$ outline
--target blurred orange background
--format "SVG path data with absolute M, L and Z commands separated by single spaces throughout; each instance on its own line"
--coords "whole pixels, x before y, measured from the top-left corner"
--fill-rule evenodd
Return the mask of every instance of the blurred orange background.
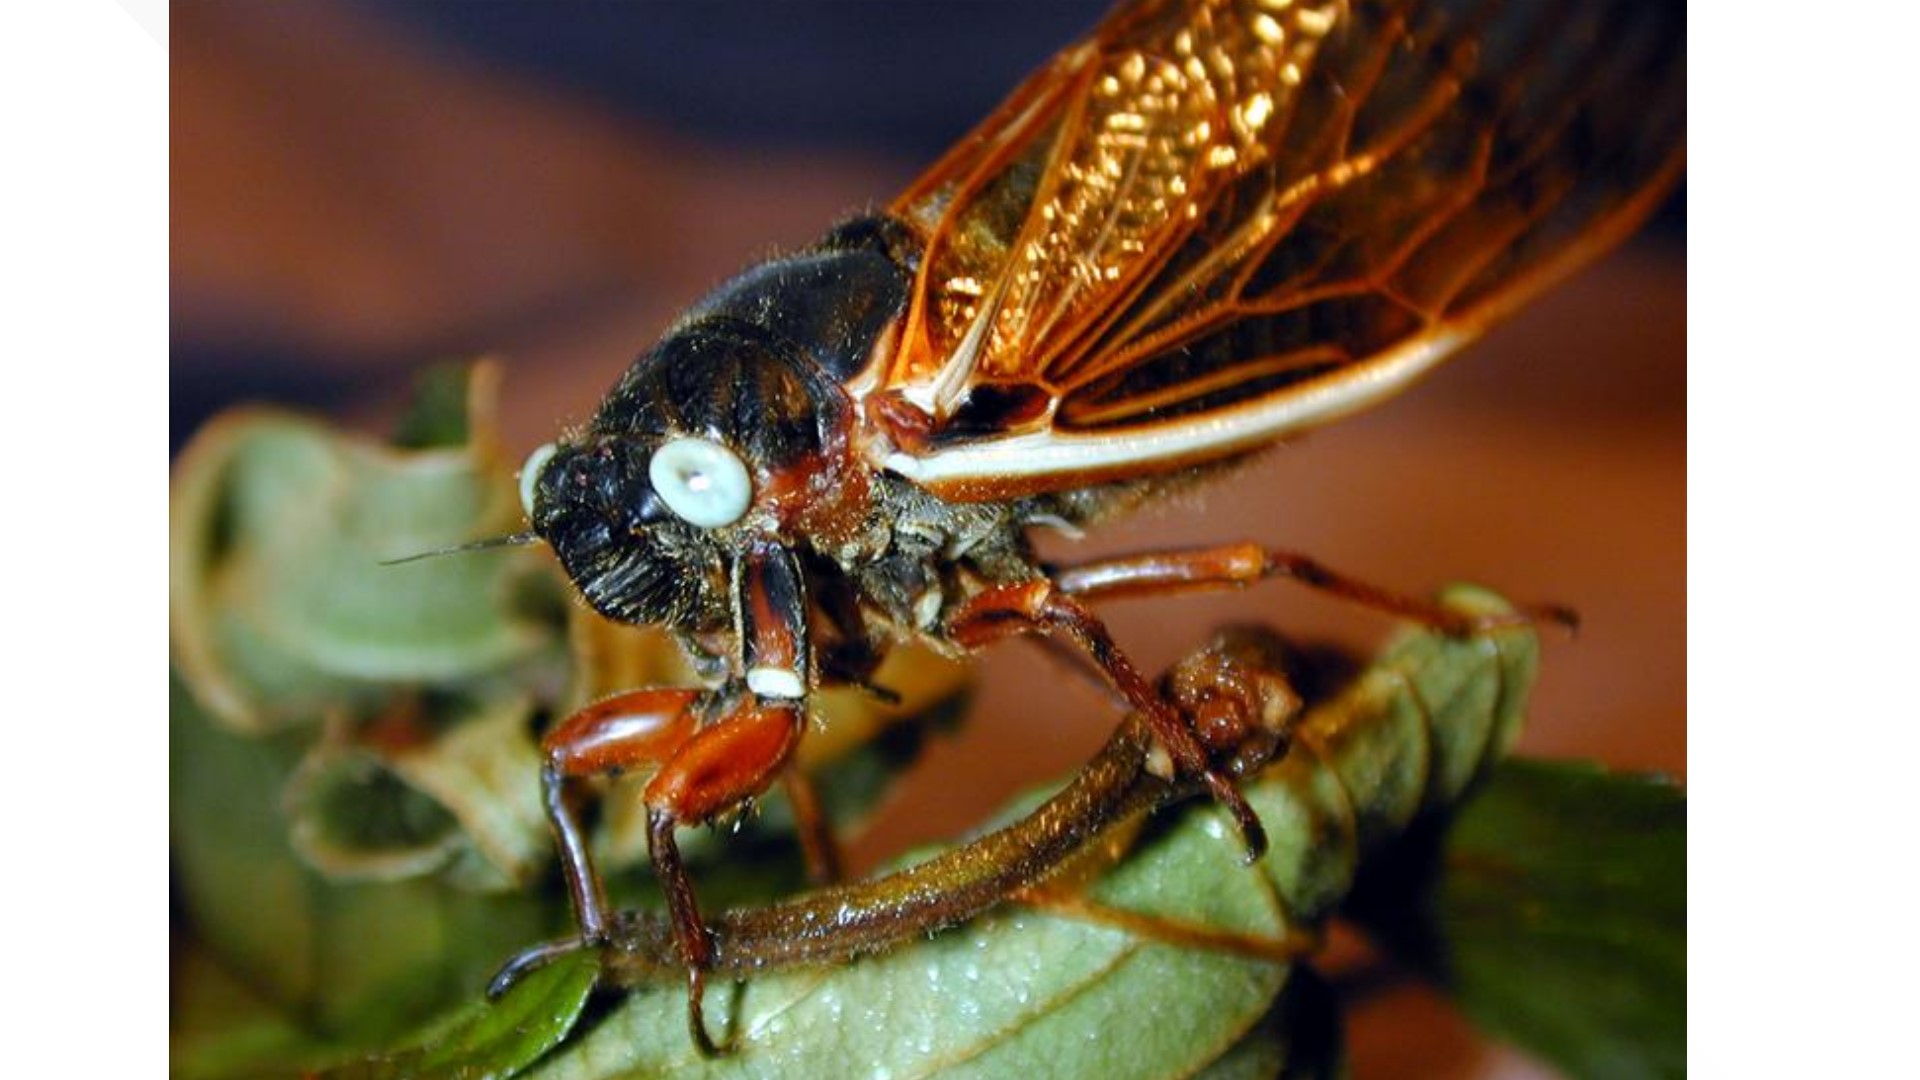
M 524 5 L 393 2 L 259 4 L 233 0 L 172 5 L 172 438 L 175 448 L 213 411 L 245 399 L 291 402 L 376 427 L 425 363 L 490 352 L 508 361 L 505 418 L 509 443 L 523 452 L 591 413 L 601 393 L 686 303 L 759 257 L 806 243 L 839 217 L 883 203 L 1025 73 L 1099 17 L 1105 2 Z M 1645 234 L 1542 301 L 1403 397 L 1275 451 L 1200 499 L 1182 501 L 1052 553 L 1059 556 L 1250 538 L 1303 551 L 1376 583 L 1413 590 L 1467 578 L 1520 598 L 1570 602 L 1586 620 L 1577 640 L 1550 640 L 1523 751 L 1685 775 L 1685 213 L 1676 200 Z M 966 827 L 1013 793 L 1071 768 L 1097 746 L 1114 721 L 1103 702 L 1034 651 L 1010 644 L 980 661 L 977 706 L 962 736 L 935 749 L 886 816 L 855 848 L 862 863 Z M 1120 604 L 1109 613 L 1117 638 L 1155 669 L 1226 621 L 1260 619 L 1301 638 L 1371 644 L 1387 629 L 1378 618 L 1281 584 L 1242 593 Z M 1354 1075 L 1531 1076 L 1535 1066 L 1483 1045 L 1431 995 L 1405 987 L 1369 1000 L 1350 1017 Z

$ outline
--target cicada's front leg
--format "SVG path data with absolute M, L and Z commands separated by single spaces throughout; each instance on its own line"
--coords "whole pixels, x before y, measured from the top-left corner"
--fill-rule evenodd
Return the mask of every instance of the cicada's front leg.
M 547 811 L 579 929 L 578 937 L 535 947 L 510 961 L 495 978 L 489 992 L 497 996 L 526 972 L 571 949 L 608 945 L 608 905 L 577 809 L 584 780 L 656 769 L 642 796 L 648 815 L 649 854 L 667 900 L 677 946 L 688 970 L 691 1029 L 697 1044 L 708 1053 L 715 1049 L 703 1022 L 701 1001 L 712 947 L 674 837 L 676 827 L 706 823 L 766 791 L 787 764 L 805 726 L 805 704 L 799 699 L 766 698 L 752 693 L 736 698 L 713 722 L 699 726 L 705 690 L 656 688 L 620 694 L 585 707 L 552 729 L 544 740 L 543 787 Z
M 751 546 L 736 563 L 734 589 L 741 683 L 721 691 L 657 688 L 620 694 L 583 708 L 552 729 L 543 741 L 545 803 L 579 928 L 578 937 L 537 946 L 512 959 L 493 980 L 489 991 L 497 997 L 527 972 L 570 950 L 608 945 L 609 908 L 576 807 L 586 780 L 654 769 L 641 797 L 647 812 L 649 855 L 666 898 L 676 946 L 688 973 L 690 1031 L 703 1053 L 717 1052 L 702 1016 L 705 975 L 712 962 L 712 944 L 675 839 L 677 827 L 708 823 L 766 792 L 788 767 L 806 724 L 806 697 L 813 677 L 806 635 L 806 599 L 799 565 L 791 552 L 771 543 Z M 803 831 L 826 826 L 803 790 L 796 798 Z M 803 836 L 813 861 L 823 839 Z
M 549 730 L 542 742 L 543 765 L 541 775 L 543 801 L 579 931 L 577 936 L 536 945 L 512 957 L 490 981 L 488 995 L 497 998 L 529 972 L 572 950 L 605 945 L 608 932 L 608 907 L 603 883 L 595 867 L 578 805 L 585 799 L 584 781 L 666 765 L 695 737 L 702 690 L 675 688 L 653 688 L 617 694 L 580 709 Z
M 657 688 L 619 694 L 580 709 L 551 729 L 543 740 L 542 788 L 545 807 L 582 940 L 591 945 L 604 944 L 607 927 L 607 905 L 603 883 L 594 867 L 586 835 L 578 813 L 582 781 L 662 767 L 675 758 L 695 736 L 700 690 Z

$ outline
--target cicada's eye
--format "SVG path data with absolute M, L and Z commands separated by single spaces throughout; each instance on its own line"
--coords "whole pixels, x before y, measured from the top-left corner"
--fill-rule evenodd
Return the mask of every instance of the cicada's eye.
M 719 528 L 741 519 L 752 501 L 752 484 L 746 465 L 727 447 L 709 440 L 691 436 L 672 439 L 658 448 L 647 466 L 651 485 L 672 512 L 689 523 L 704 528 Z
M 534 497 L 541 472 L 557 451 L 557 444 L 549 442 L 532 451 L 524 463 L 519 474 L 519 492 L 524 512 L 530 522 L 534 517 Z

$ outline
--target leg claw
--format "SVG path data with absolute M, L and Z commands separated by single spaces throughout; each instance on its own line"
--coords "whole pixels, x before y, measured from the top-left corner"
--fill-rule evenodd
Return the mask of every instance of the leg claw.
M 579 935 L 541 943 L 524 950 L 507 961 L 489 981 L 485 992 L 489 1001 L 497 1000 L 528 975 L 565 955 L 593 946 Z

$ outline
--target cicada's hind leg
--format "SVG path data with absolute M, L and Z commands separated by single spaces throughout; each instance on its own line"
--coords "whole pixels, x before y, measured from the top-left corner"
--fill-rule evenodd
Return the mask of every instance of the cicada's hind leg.
M 852 687 L 886 705 L 897 706 L 902 700 L 898 693 L 873 681 L 884 658 L 869 629 L 855 590 L 845 582 L 831 577 L 809 591 L 809 600 L 823 620 L 811 644 L 817 685 Z M 839 840 L 810 775 L 799 769 L 789 769 L 782 778 L 782 788 L 790 804 L 810 880 L 815 885 L 836 884 L 842 879 L 844 863 Z
M 1264 628 L 1237 627 L 1219 631 L 1205 649 L 1182 658 L 1159 682 L 1160 691 L 1206 747 L 1215 763 L 1242 778 L 1283 758 L 1289 752 L 1294 726 L 1305 705 L 1293 682 L 1293 652 L 1280 636 Z M 1231 952 L 1282 962 L 1294 962 L 1319 943 L 1319 934 L 1291 932 L 1280 938 L 1217 932 L 1187 921 L 1131 911 L 1096 900 L 1068 875 L 1043 878 L 1018 890 L 1020 902 L 1060 916 L 1116 928 L 1141 938 L 1181 947 Z
M 1266 836 L 1259 819 L 1237 788 L 1229 771 L 1215 766 L 1194 727 L 1149 682 L 1118 647 L 1103 623 L 1087 607 L 1045 579 L 988 589 L 965 602 L 948 621 L 948 637 L 965 648 L 977 648 L 1005 636 L 1036 633 L 1076 647 L 1089 657 L 1114 690 L 1147 720 L 1158 743 L 1170 757 L 1169 770 L 1200 778 L 1214 798 L 1236 819 L 1250 864 L 1266 851 Z
M 1215 547 L 1155 552 L 1091 562 L 1052 570 L 1052 579 L 1061 592 L 1088 601 L 1244 586 L 1271 578 L 1286 578 L 1353 603 L 1417 621 L 1446 633 L 1469 634 L 1518 624 L 1553 623 L 1572 629 L 1578 627 L 1578 614 L 1565 606 L 1547 604 L 1524 606 L 1509 614 L 1478 617 L 1464 616 L 1432 602 L 1388 590 L 1334 571 L 1313 559 L 1297 553 L 1242 543 Z

